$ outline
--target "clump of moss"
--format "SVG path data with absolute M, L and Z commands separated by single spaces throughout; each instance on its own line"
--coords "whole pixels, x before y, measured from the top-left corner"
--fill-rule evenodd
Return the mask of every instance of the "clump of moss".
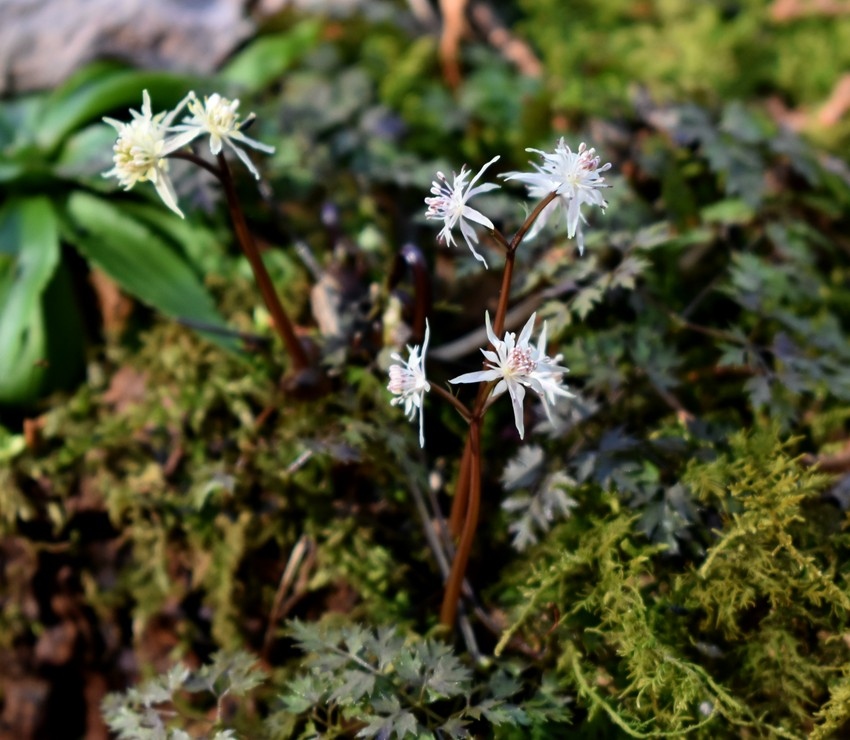
M 692 461 L 685 477 L 712 532 L 702 560 L 686 567 L 635 531 L 635 517 L 619 510 L 613 498 L 604 499 L 614 511 L 593 520 L 572 520 L 561 526 L 512 579 L 508 599 L 516 603 L 512 626 L 502 639 L 502 648 L 519 634 L 534 641 L 535 625 L 546 613 L 558 616 L 547 637 L 550 669 L 575 690 L 590 719 L 610 724 L 635 737 L 697 733 L 707 737 L 738 737 L 742 727 L 772 736 L 795 737 L 812 731 L 817 717 L 819 736 L 826 737 L 850 719 L 850 708 L 841 698 L 846 691 L 846 677 L 837 681 L 850 655 L 844 640 L 850 595 L 845 577 L 848 541 L 843 520 L 824 494 L 829 478 L 804 466 L 790 451 L 794 443 L 779 441 L 774 430 L 734 434 L 727 451 L 708 462 Z

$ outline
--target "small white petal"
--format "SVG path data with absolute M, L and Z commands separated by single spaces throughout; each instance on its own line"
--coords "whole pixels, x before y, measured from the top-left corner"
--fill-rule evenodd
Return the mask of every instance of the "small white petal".
M 237 130 L 230 135 L 230 139 L 234 139 L 245 145 L 267 154 L 273 154 L 277 149 L 273 146 L 264 144 L 254 139 L 243 134 L 241 131 Z
M 581 210 L 582 205 L 596 205 L 604 211 L 606 205 L 600 191 L 608 186 L 601 174 L 611 168 L 610 162 L 601 166 L 593 148 L 589 149 L 582 143 L 574 153 L 561 137 L 553 153 L 532 149 L 526 150 L 542 156 L 542 165 L 532 163 L 535 173 L 510 172 L 502 175 L 506 180 L 516 180 L 525 184 L 530 198 L 541 199 L 553 192 L 558 196 L 544 209 L 526 236 L 530 239 L 535 237 L 559 207 L 563 207 L 568 236 L 577 239 L 579 250 L 583 251 L 584 242 L 581 227 L 585 220 Z
M 498 371 L 494 370 L 483 370 L 474 372 L 466 373 L 451 379 L 447 382 L 454 384 L 488 382 L 496 379 L 500 377 Z
M 515 425 L 521 439 L 524 439 L 524 423 L 523 402 L 525 394 L 525 390 L 524 386 L 517 382 L 507 384 L 509 393 L 511 399 L 515 421 Z
M 466 180 L 470 173 L 464 164 L 459 173 L 453 174 L 453 181 L 451 185 L 443 172 L 437 172 L 437 179 L 432 182 L 431 192 L 433 196 L 425 199 L 427 205 L 426 218 L 436 220 L 442 220 L 444 224 L 437 238 L 450 246 L 455 243 L 451 232 L 459 223 L 462 236 L 475 258 L 487 267 L 486 259 L 474 249 L 479 239 L 467 220 L 477 223 L 491 230 L 494 228 L 492 221 L 478 211 L 468 206 L 467 202 L 475 195 L 499 188 L 497 184 L 483 184 L 473 187 L 489 166 L 500 158 L 496 156 L 483 166 L 467 185 Z
M 560 355 L 553 360 L 545 354 L 547 338 L 547 323 L 543 325 L 539 340 L 536 346 L 531 343 L 531 336 L 537 314 L 531 315 L 517 337 L 513 332 L 505 332 L 503 340 L 496 337 L 492 327 L 489 312 L 485 312 L 485 324 L 487 335 L 493 350 L 481 349 L 486 361 L 484 370 L 464 374 L 448 381 L 452 383 L 496 382 L 490 393 L 491 401 L 506 391 L 510 394 L 517 432 L 524 438 L 524 421 L 522 405 L 528 388 L 541 398 L 547 416 L 551 416 L 551 407 L 558 397 L 573 397 L 571 393 L 562 385 L 562 377 L 569 369 L 558 364 Z
M 478 211 L 467 206 L 465 206 L 462 211 L 461 223 L 463 224 L 463 219 L 468 219 L 484 226 L 491 230 L 494 229 L 494 225 L 491 220 Z
M 408 419 L 413 420 L 417 412 L 419 413 L 419 434 L 420 446 L 424 448 L 424 422 L 422 412 L 425 393 L 430 392 L 430 384 L 427 380 L 425 372 L 425 356 L 430 336 L 430 327 L 426 318 L 426 327 L 422 346 L 408 347 L 409 357 L 405 362 L 397 352 L 390 356 L 400 364 L 391 365 L 388 370 L 390 381 L 387 388 L 395 397 L 391 399 L 391 405 L 399 405 L 404 404 L 404 412 Z
M 215 92 L 201 101 L 194 95 L 188 100 L 189 116 L 179 124 L 169 128 L 176 135 L 169 140 L 169 145 L 175 149 L 186 145 L 199 136 L 209 136 L 209 144 L 211 153 L 216 156 L 220 154 L 225 144 L 231 149 L 249 170 L 254 177 L 259 179 L 259 174 L 242 146 L 246 146 L 268 154 L 274 153 L 275 149 L 243 134 L 239 127 L 243 125 L 238 113 L 239 101 L 225 98 Z

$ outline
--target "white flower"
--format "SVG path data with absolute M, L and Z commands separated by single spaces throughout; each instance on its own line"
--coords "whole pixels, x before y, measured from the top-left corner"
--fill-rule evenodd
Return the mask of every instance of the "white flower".
M 543 157 L 543 165 L 531 164 L 538 171 L 533 173 L 509 172 L 502 176 L 509 180 L 518 180 L 527 184 L 530 198 L 541 199 L 554 191 L 558 196 L 542 212 L 528 234 L 528 238 L 533 238 L 561 206 L 564 211 L 569 238 L 577 237 L 579 252 L 583 254 L 584 242 L 581 223 L 587 223 L 580 209 L 585 204 L 598 206 L 604 211 L 607 205 L 599 190 L 607 187 L 601 173 L 611 168 L 610 162 L 600 167 L 600 161 L 593 148 L 589 149 L 582 142 L 576 152 L 571 151 L 562 137 L 556 146 L 554 154 L 530 148 L 525 151 L 538 153 Z
M 487 336 L 495 351 L 481 349 L 486 361 L 484 370 L 461 375 L 448 381 L 453 384 L 498 381 L 491 392 L 491 398 L 496 398 L 507 390 L 512 402 L 516 427 L 520 437 L 524 437 L 523 403 L 526 387 L 540 395 L 547 416 L 551 419 L 551 405 L 555 404 L 557 396 L 574 397 L 562 384 L 562 376 L 568 369 L 557 364 L 562 358 L 561 354 L 552 359 L 546 355 L 547 328 L 545 321 L 537 346 L 529 344 L 536 314 L 532 315 L 521 331 L 518 340 L 513 332 L 506 332 L 503 341 L 495 336 L 490 321 L 489 313 L 485 313 Z
M 103 177 L 116 177 L 125 190 L 129 190 L 138 182 L 151 181 L 164 203 L 182 218 L 183 214 L 178 206 L 173 186 L 168 175 L 168 163 L 165 158 L 173 149 L 166 137 L 170 124 L 187 102 L 188 96 L 172 111 L 159 113 L 153 117 L 149 95 L 146 89 L 143 93 L 142 112 L 131 110 L 132 121 L 122 122 L 109 118 L 102 119 L 117 130 L 118 137 L 113 149 L 114 168 L 104 173 Z
M 397 396 L 390 401 L 392 405 L 404 404 L 404 412 L 409 420 L 413 420 L 418 410 L 419 413 L 419 436 L 420 446 L 424 448 L 424 422 L 422 411 L 425 393 L 430 391 L 430 385 L 426 378 L 424 364 L 430 333 L 429 325 L 426 319 L 426 326 L 424 340 L 421 349 L 418 345 L 413 347 L 408 346 L 409 359 L 405 362 L 399 354 L 395 353 L 390 356 L 402 364 L 394 364 L 389 367 L 389 383 L 387 387 L 390 392 Z
M 250 147 L 270 155 L 275 149 L 244 135 L 241 130 L 245 122 L 240 122 L 238 112 L 239 100 L 230 100 L 221 96 L 217 93 L 205 97 L 203 103 L 192 93 L 188 105 L 191 116 L 185 118 L 183 122 L 171 128 L 176 134 L 170 142 L 172 150 L 185 146 L 197 137 L 203 135 L 210 135 L 210 152 L 216 156 L 221 152 L 223 143 L 232 149 L 257 180 L 260 176 L 247 154 L 237 144 Z
M 485 170 L 500 157 L 496 156 L 483 166 L 467 186 L 466 179 L 470 173 L 465 164 L 458 175 L 453 173 L 453 182 L 450 186 L 443 172 L 437 172 L 437 179 L 432 182 L 431 192 L 435 197 L 424 199 L 428 207 L 425 218 L 445 221 L 444 225 L 437 238 L 450 246 L 455 244 L 452 230 L 459 222 L 462 235 L 475 258 L 487 267 L 484 257 L 476 251 L 475 246 L 478 242 L 478 238 L 473 228 L 466 219 L 482 225 L 492 230 L 494 226 L 490 219 L 477 211 L 466 204 L 474 195 L 500 188 L 498 184 L 484 184 L 473 187 Z

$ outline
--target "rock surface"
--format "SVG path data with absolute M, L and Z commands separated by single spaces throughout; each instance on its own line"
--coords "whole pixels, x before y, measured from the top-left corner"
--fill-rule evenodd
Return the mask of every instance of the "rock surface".
M 244 0 L 0 0 L 0 96 L 54 87 L 85 63 L 98 59 L 117 58 L 142 67 L 200 73 L 210 73 L 246 38 L 254 31 L 254 24 L 246 17 Z

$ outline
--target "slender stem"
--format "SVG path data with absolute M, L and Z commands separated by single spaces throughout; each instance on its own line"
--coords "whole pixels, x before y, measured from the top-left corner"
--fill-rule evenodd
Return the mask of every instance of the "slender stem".
M 479 518 L 481 494 L 481 471 L 480 430 L 481 420 L 488 406 L 488 401 L 493 382 L 482 382 L 479 386 L 470 421 L 466 444 L 461 462 L 458 481 L 449 522 L 449 531 L 456 537 L 460 531 L 460 539 L 444 594 L 440 618 L 443 625 L 450 627 L 454 625 L 466 569 Z M 506 248 L 505 263 L 493 330 L 497 337 L 503 334 L 510 296 L 516 251 L 529 229 L 545 208 L 558 196 L 553 192 L 542 199 L 516 233 L 509 244 L 498 231 L 492 231 L 496 240 Z
M 505 263 L 497 308 L 495 318 L 493 325 L 493 331 L 497 337 L 501 337 L 504 331 L 505 318 L 507 314 L 513 270 L 515 263 L 515 250 L 511 250 L 506 253 Z
M 468 433 L 459 469 L 458 478 L 449 521 L 449 531 L 453 537 L 459 537 L 462 530 L 463 518 L 467 508 L 470 476 L 471 454 L 471 435 Z
M 293 326 L 280 301 L 253 237 L 247 225 L 241 205 L 236 194 L 232 177 L 224 155 L 220 152 L 218 159 L 220 170 L 220 180 L 223 186 L 231 218 L 237 238 L 243 251 L 249 262 L 266 305 L 272 317 L 274 325 L 292 359 L 295 371 L 305 370 L 311 365 L 306 352 L 295 332 Z
M 480 418 L 472 418 L 469 429 L 470 451 L 469 488 L 469 499 L 463 529 L 444 594 L 440 618 L 442 624 L 450 628 L 454 626 L 461 591 L 468 561 L 478 522 L 480 510 L 481 492 Z
M 469 422 L 471 418 L 471 414 L 468 408 L 456 397 L 444 388 L 435 384 L 430 385 L 431 390 L 445 400 L 452 404 L 462 417 L 463 417 L 465 421 Z
M 167 155 L 167 158 L 180 159 L 190 162 L 207 171 L 215 177 L 221 182 L 223 182 L 221 172 L 218 168 L 211 164 L 205 159 L 192 152 L 184 151 L 176 151 Z
M 557 192 L 551 192 L 538 204 L 518 230 L 512 239 L 509 247 L 510 251 L 515 251 L 525 236 L 527 232 L 543 211 L 557 196 Z

